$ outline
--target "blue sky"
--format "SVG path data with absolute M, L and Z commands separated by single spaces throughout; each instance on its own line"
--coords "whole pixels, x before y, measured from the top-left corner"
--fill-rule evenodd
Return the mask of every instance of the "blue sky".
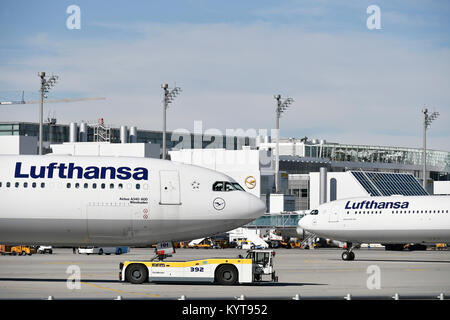
M 102 116 L 108 124 L 136 125 L 141 128 L 161 130 L 161 82 L 180 85 L 184 90 L 168 111 L 168 129 L 185 128 L 192 131 L 194 120 L 203 120 L 203 128 L 233 129 L 238 128 L 271 129 L 275 121 L 273 95 L 278 93 L 294 98 L 295 102 L 281 119 L 281 135 L 285 137 L 305 136 L 343 143 L 421 147 L 421 110 L 425 104 L 441 114 L 427 134 L 430 148 L 450 150 L 450 75 L 450 1 L 440 1 L 224 1 L 12 1 L 0 0 L 0 99 L 19 98 L 18 91 L 25 90 L 27 99 L 37 99 L 38 84 L 37 71 L 55 72 L 61 79 L 51 93 L 50 98 L 93 96 L 107 97 L 106 101 L 46 105 L 46 113 L 53 112 L 61 123 L 85 120 L 92 121 Z M 0 121 L 37 121 L 38 111 L 32 105 L 0 108 Z M 66 8 L 74 3 L 81 8 L 81 30 L 66 29 Z M 368 5 L 379 5 L 381 12 L 381 30 L 369 30 L 366 25 Z

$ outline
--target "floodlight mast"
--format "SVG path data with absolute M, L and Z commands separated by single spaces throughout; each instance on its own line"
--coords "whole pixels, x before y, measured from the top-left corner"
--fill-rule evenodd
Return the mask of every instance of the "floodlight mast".
M 283 102 L 280 94 L 276 95 L 274 95 L 274 97 L 277 101 L 276 112 L 276 136 L 275 169 L 275 193 L 279 193 L 279 120 L 281 116 L 281 114 L 291 105 L 294 100 L 291 98 L 286 98 Z
M 170 103 L 172 103 L 175 97 L 182 91 L 180 87 L 176 87 L 171 90 L 169 90 L 169 88 L 168 84 L 162 84 L 161 87 L 163 90 L 163 127 L 162 148 L 162 159 L 166 159 L 166 112 L 168 107 Z
M 55 85 L 58 78 L 58 76 L 54 75 L 53 75 L 48 79 L 45 78 L 46 74 L 45 72 L 38 72 L 38 78 L 39 76 L 41 80 L 40 95 L 40 100 L 39 123 L 39 155 L 43 155 L 43 108 L 44 98 L 47 98 L 47 94 L 51 88 Z
M 427 182 L 426 175 L 426 163 L 427 159 L 426 150 L 426 132 L 427 130 L 430 126 L 433 120 L 434 120 L 439 116 L 439 112 L 434 112 L 430 114 L 428 114 L 428 109 L 426 106 L 422 111 L 424 114 L 424 121 L 423 142 L 423 188 L 426 189 L 426 180 Z

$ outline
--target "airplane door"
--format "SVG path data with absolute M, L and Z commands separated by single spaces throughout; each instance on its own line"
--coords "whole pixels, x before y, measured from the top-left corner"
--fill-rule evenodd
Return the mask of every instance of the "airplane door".
M 339 216 L 338 212 L 339 212 L 337 207 L 331 207 L 331 209 L 329 211 L 329 222 L 338 222 L 339 220 Z
M 179 174 L 177 170 L 164 170 L 160 172 L 160 205 L 181 205 L 180 190 L 180 183 Z

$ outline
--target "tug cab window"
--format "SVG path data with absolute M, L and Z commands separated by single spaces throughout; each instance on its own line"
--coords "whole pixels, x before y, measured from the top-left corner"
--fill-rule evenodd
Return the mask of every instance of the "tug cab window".
M 259 264 L 260 264 L 264 267 L 267 267 L 269 263 L 270 259 L 269 254 L 270 256 L 270 252 L 256 252 L 252 251 L 254 252 L 248 252 L 246 259 L 252 259 L 254 263 Z

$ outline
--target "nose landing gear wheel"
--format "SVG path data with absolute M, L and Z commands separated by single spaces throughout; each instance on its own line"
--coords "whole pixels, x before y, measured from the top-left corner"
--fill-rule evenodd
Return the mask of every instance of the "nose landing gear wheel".
M 351 251 L 344 251 L 342 254 L 342 259 L 345 261 L 353 261 L 355 257 L 355 254 Z

